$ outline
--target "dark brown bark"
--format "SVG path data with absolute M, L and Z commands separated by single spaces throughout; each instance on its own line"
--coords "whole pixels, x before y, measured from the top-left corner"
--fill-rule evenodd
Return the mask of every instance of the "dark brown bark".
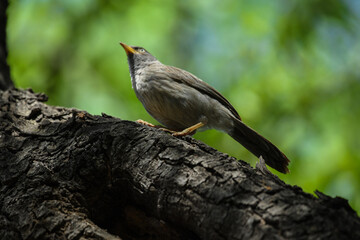
M 360 220 L 344 199 L 328 197 L 318 192 L 320 199 L 303 192 L 300 188 L 287 185 L 273 175 L 261 163 L 256 170 L 244 163 L 217 151 L 189 137 L 175 138 L 165 132 L 107 116 L 93 116 L 77 110 L 49 106 L 43 103 L 47 99 L 45 95 L 16 89 L 0 92 L 0 170 L 1 182 L 0 239 L 110 239 L 120 237 L 124 239 L 347 239 L 360 239 Z
M 6 27 L 7 21 L 6 10 L 8 6 L 8 0 L 1 0 L 0 3 L 0 90 L 5 90 L 13 87 L 13 83 L 10 78 L 10 72 L 9 67 L 7 63 L 6 32 Z

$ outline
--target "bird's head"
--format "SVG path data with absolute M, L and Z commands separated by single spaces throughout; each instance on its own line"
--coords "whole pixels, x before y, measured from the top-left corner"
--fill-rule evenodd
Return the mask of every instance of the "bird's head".
M 135 46 L 130 46 L 124 43 L 120 42 L 120 44 L 124 49 L 128 57 L 129 61 L 129 63 L 132 62 L 136 64 L 145 63 L 156 61 L 158 60 L 148 52 L 148 51 L 141 47 Z

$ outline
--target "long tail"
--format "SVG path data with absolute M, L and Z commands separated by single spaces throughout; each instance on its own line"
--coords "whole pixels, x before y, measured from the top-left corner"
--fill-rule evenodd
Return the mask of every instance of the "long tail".
M 268 140 L 246 125 L 242 121 L 238 119 L 234 119 L 234 126 L 233 130 L 228 133 L 229 135 L 241 144 L 252 153 L 258 157 L 262 156 L 264 159 L 266 164 L 280 172 L 284 173 L 288 173 L 289 171 L 287 167 L 290 161 L 279 149 Z

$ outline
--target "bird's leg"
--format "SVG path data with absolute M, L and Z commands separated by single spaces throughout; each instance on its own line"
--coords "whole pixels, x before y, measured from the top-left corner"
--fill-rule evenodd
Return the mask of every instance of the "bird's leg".
M 177 132 L 163 127 L 158 128 L 163 131 L 171 133 L 172 134 Z
M 180 132 L 173 132 L 172 135 L 175 136 L 183 136 L 188 135 L 193 133 L 199 128 L 203 127 L 205 124 L 202 122 L 200 122 L 196 124 L 185 129 Z
M 179 132 L 162 127 L 163 126 L 155 125 L 153 124 L 140 119 L 139 118 L 136 122 L 146 126 L 153 127 L 161 130 L 167 132 L 171 133 L 174 136 L 180 136 L 191 135 L 195 133 L 197 129 L 204 126 L 206 124 L 202 122 L 200 122 L 183 130 Z
M 155 125 L 151 123 L 145 121 L 141 119 L 137 119 L 139 120 L 136 120 L 136 122 L 146 126 L 153 127 L 161 130 L 167 132 L 174 133 L 177 132 L 172 130 L 162 127 L 164 126 Z

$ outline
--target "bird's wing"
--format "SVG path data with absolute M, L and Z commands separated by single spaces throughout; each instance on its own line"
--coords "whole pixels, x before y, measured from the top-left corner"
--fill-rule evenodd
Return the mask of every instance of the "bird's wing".
M 241 120 L 241 118 L 235 109 L 229 102 L 226 98 L 222 96 L 219 92 L 212 87 L 210 85 L 198 78 L 194 75 L 184 70 L 171 66 L 163 65 L 164 70 L 163 72 L 169 77 L 175 81 L 180 82 L 178 83 L 186 84 L 196 89 L 202 93 L 205 94 L 218 101 L 228 109 L 234 116 L 240 120 Z

